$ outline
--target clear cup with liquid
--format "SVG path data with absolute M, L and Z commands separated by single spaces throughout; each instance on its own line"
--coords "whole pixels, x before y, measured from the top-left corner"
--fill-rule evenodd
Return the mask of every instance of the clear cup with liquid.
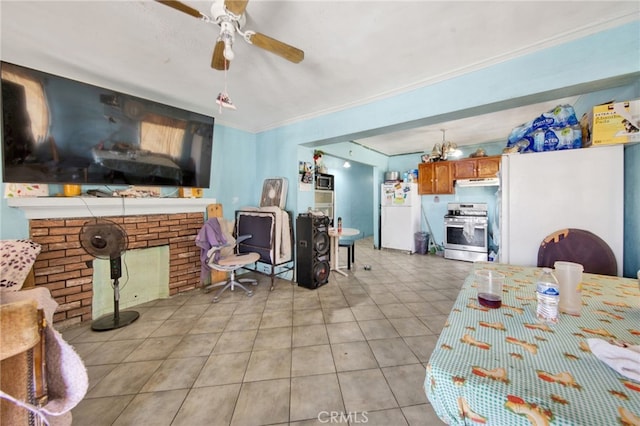
M 479 270 L 475 272 L 475 279 L 477 290 L 477 296 L 479 304 L 486 307 L 495 309 L 501 307 L 502 301 L 503 288 L 505 279 L 505 275 L 499 272 L 492 270 Z

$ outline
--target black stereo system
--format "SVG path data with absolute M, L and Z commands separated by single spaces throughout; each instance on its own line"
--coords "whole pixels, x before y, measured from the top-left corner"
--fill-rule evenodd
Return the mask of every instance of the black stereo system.
M 315 289 L 327 283 L 330 271 L 330 244 L 329 227 L 330 219 L 325 216 L 318 216 L 310 214 L 300 214 L 297 219 L 296 224 L 296 233 L 297 237 L 296 252 L 297 280 L 298 285 L 311 289 Z

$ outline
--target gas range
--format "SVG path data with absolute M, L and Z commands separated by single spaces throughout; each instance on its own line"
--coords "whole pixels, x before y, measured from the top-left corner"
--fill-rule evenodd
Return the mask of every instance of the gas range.
M 444 216 L 445 239 L 444 243 L 445 249 L 444 258 L 469 261 L 486 261 L 488 253 L 488 207 L 486 203 L 448 203 L 448 213 Z

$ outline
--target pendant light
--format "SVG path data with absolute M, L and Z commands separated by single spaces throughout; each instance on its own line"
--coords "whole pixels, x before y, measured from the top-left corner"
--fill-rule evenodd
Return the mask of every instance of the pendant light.
M 351 166 L 350 162 L 347 160 L 346 159 L 343 165 L 343 168 L 350 168 Z M 350 158 L 352 156 L 352 152 L 350 149 L 349 154 Z
M 445 136 L 445 129 L 441 129 L 443 136 L 442 144 L 441 149 L 441 160 L 445 160 L 450 157 L 457 158 L 461 156 L 462 152 L 458 149 L 456 144 L 449 141 L 446 141 Z

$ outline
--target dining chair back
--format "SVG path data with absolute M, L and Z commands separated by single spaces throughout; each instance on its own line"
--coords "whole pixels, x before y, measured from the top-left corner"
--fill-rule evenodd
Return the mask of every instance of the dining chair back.
M 544 238 L 539 247 L 538 254 L 537 266 L 542 267 L 554 267 L 554 261 L 565 261 L 577 263 L 583 265 L 585 273 L 590 273 L 614 276 L 617 275 L 617 263 L 614 253 L 606 242 L 590 231 L 579 229 L 568 228 L 556 231 Z

